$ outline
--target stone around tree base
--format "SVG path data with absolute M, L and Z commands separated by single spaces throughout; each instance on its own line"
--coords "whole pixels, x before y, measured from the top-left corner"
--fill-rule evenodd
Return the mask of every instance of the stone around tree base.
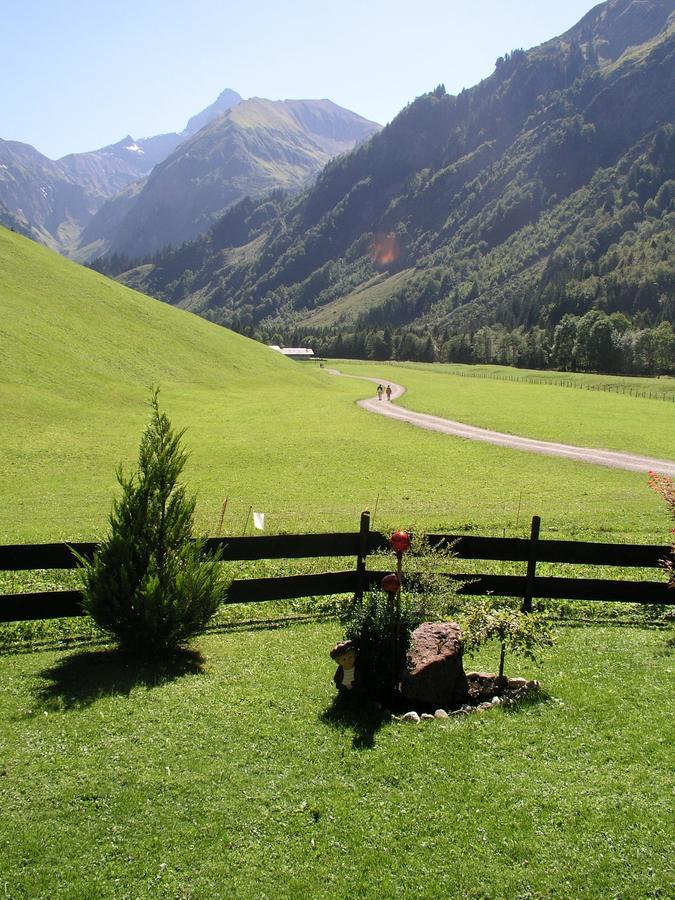
M 402 716 L 393 716 L 393 720 L 418 724 L 422 721 L 434 719 L 446 719 L 453 716 L 460 716 L 478 712 L 484 712 L 502 705 L 507 705 L 521 700 L 540 689 L 539 681 L 517 677 L 500 679 L 497 675 L 489 673 L 469 672 L 466 677 L 468 682 L 470 701 L 450 709 L 438 708 L 432 717 L 431 713 L 411 711 Z
M 474 672 L 467 672 L 468 693 L 471 703 L 477 706 L 485 702 L 492 702 L 497 698 L 501 703 L 508 702 L 514 702 L 522 699 L 530 693 L 539 689 L 540 685 L 538 681 L 518 677 L 506 678 L 492 673 Z

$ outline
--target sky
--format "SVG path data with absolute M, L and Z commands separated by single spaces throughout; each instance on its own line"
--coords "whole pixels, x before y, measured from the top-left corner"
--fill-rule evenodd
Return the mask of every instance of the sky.
M 528 49 L 566 31 L 596 4 L 589 0 L 365 0 L 238 0 L 66 0 L 0 0 L 0 50 L 3 62 L 0 95 L 0 138 L 29 143 L 51 159 L 112 144 L 129 134 L 136 138 L 183 130 L 189 118 L 213 102 L 222 90 L 230 87 L 245 98 L 256 96 L 274 99 L 327 99 L 385 125 L 411 100 L 441 83 L 453 94 L 491 74 L 496 58 L 515 48 Z

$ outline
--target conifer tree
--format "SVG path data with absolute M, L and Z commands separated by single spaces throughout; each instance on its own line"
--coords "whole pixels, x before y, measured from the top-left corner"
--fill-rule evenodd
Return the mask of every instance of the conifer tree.
M 168 418 L 159 409 L 158 390 L 154 388 L 151 399 L 151 419 L 141 438 L 137 471 L 127 477 L 119 467 L 117 477 L 122 493 L 113 503 L 109 533 L 91 562 L 82 559 L 83 609 L 101 628 L 114 636 L 123 650 L 146 657 L 156 657 L 170 653 L 203 628 L 224 598 L 227 587 L 217 555 L 204 556 L 202 540 L 193 540 L 193 520 L 196 501 L 178 481 L 188 456 L 180 445 L 185 430 L 175 433 Z

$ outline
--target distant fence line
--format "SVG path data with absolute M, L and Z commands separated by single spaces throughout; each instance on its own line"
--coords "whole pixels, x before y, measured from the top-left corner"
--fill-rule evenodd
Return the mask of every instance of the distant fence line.
M 621 394 L 639 398 L 660 400 L 668 402 L 675 402 L 675 393 L 669 395 L 664 392 L 647 391 L 620 385 L 600 384 L 586 384 L 572 380 L 558 379 L 549 379 L 541 377 L 492 374 L 488 373 L 452 372 L 452 374 L 462 377 L 511 382 L 551 385 L 591 391 Z
M 531 611 L 533 599 L 558 599 L 633 603 L 655 605 L 675 605 L 675 590 L 670 589 L 665 581 L 643 581 L 614 579 L 537 576 L 536 570 L 538 562 L 623 567 L 658 568 L 671 549 L 667 546 L 599 543 L 557 540 L 539 540 L 540 520 L 536 515 L 532 520 L 530 538 L 517 538 L 438 534 L 426 535 L 426 541 L 433 547 L 451 549 L 457 558 L 526 563 L 526 575 L 499 575 L 488 573 L 445 573 L 445 577 L 460 584 L 458 594 L 479 596 L 491 595 L 522 598 L 523 611 Z M 233 581 L 226 598 L 226 603 L 247 603 L 341 594 L 362 595 L 365 590 L 378 587 L 383 576 L 391 571 L 367 569 L 367 558 L 374 552 L 389 549 L 388 536 L 370 529 L 370 514 L 363 512 L 358 532 L 208 538 L 205 550 L 220 549 L 224 562 L 281 559 L 355 557 L 356 567 L 347 570 L 314 574 L 237 579 Z M 81 591 L 60 590 L 0 595 L 0 622 L 7 622 L 81 616 Z M 21 571 L 76 568 L 78 564 L 72 550 L 90 559 L 99 545 L 92 542 L 74 543 L 0 546 L 0 571 Z

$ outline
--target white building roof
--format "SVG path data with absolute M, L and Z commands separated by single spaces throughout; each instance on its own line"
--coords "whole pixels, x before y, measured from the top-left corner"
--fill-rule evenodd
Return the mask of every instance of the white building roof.
M 313 350 L 309 348 L 282 348 L 276 345 L 269 345 L 271 349 L 278 351 L 287 356 L 304 357 L 309 358 L 314 356 Z

